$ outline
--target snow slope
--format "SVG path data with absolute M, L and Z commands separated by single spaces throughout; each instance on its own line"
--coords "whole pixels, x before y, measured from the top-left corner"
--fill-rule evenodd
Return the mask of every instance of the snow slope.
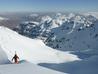
M 93 56 L 89 58 L 85 59 L 81 61 L 76 61 L 67 63 L 55 64 L 41 64 L 41 65 L 55 70 L 63 72 L 70 74 L 98 74 L 98 55 L 94 56 Z
M 63 73 L 52 70 L 47 69 L 39 66 L 27 63 L 23 63 L 25 64 L 17 64 L 19 65 L 14 64 L 2 65 L 0 65 L 0 74 L 66 74 L 64 73 Z
M 7 56 L 5 52 L 3 51 L 1 47 L 0 48 L 0 64 L 6 64 L 11 62 L 9 61 Z
M 63 52 L 50 48 L 46 46 L 45 45 L 41 40 L 35 39 L 30 39 L 26 37 L 22 36 L 15 32 L 5 27 L 2 27 L 1 25 L 0 30 L 0 43 L 1 47 L 5 52 L 7 55 L 9 60 L 11 60 L 16 51 L 20 58 L 20 60 L 26 60 L 28 61 L 36 64 L 41 63 L 60 63 L 67 62 L 71 61 L 80 60 L 76 55 L 71 54 L 68 52 Z

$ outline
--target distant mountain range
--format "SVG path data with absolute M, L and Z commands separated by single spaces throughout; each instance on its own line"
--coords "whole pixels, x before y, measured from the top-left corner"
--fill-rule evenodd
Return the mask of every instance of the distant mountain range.
M 98 45 L 97 47 L 98 41 L 98 16 L 97 12 L 95 13 L 96 12 L 93 12 L 89 13 L 73 13 L 63 14 L 59 13 L 51 15 L 45 15 L 40 17 L 40 21 L 29 21 L 23 22 L 17 26 L 14 30 L 18 32 L 18 33 L 31 38 L 38 38 L 43 40 L 43 41 L 46 45 L 51 47 L 57 49 L 65 51 L 66 50 L 71 51 L 76 50 L 74 51 L 79 51 L 87 49 L 98 49 Z M 32 17 L 34 16 L 29 16 Z

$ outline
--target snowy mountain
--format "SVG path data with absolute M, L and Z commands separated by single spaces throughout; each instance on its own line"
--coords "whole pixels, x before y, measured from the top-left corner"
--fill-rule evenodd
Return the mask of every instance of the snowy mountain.
M 80 16 L 78 15 L 74 17 L 72 17 L 68 20 L 70 21 L 68 22 L 63 23 L 60 27 L 56 28 L 53 28 L 50 33 L 51 33 L 46 40 L 45 43 L 49 46 L 53 48 L 59 49 L 62 50 L 72 50 L 81 51 L 87 49 L 98 49 L 98 48 L 96 44 L 98 44 L 98 35 L 97 37 L 98 33 L 98 19 L 97 19 L 93 16 L 90 15 L 85 17 L 85 16 L 80 15 Z
M 98 45 L 97 47 L 98 41 L 98 23 L 97 12 L 95 13 L 89 12 L 91 13 L 67 13 L 69 14 L 61 13 L 53 14 L 52 16 L 48 15 L 46 15 L 40 16 L 40 21 L 27 21 L 23 22 L 14 29 L 16 31 L 14 31 L 2 26 L 0 28 L 0 64 L 10 64 L 11 67 L 9 67 L 9 65 L 2 66 L 0 65 L 0 73 L 9 74 L 22 72 L 21 73 L 31 72 L 29 74 L 32 72 L 33 73 L 39 74 L 39 72 L 44 74 L 46 71 L 50 74 L 55 74 L 54 71 L 51 71 L 51 73 L 45 69 L 42 69 L 42 67 L 39 68 L 39 66 L 31 64 L 30 63 L 30 62 L 36 64 L 52 69 L 66 73 L 71 74 L 97 74 L 98 72 L 98 65 L 97 67 L 98 61 Z M 20 64 L 18 65 L 11 65 L 10 63 L 12 63 L 11 60 L 14 54 L 15 54 L 15 50 L 16 51 L 20 58 Z M 39 14 L 37 17 L 34 13 L 34 15 L 29 16 L 32 17 L 34 17 L 39 18 Z M 17 68 L 19 68 L 19 71 L 16 71 Z M 14 71 L 14 72 L 10 70 L 13 69 Z M 21 71 L 24 69 L 26 71 Z M 39 71 L 41 68 L 41 72 Z M 27 62 L 28 64 L 25 63 Z M 33 71 L 32 69 L 33 67 Z
M 38 38 L 43 40 L 46 45 L 51 47 L 57 49 L 65 51 L 66 50 L 70 51 L 74 50 L 78 51 L 88 49 L 96 49 L 98 48 L 96 44 L 98 44 L 98 27 L 97 23 L 98 25 L 98 20 L 96 16 L 94 15 L 97 15 L 97 11 L 96 13 L 92 12 L 94 13 L 71 13 L 65 14 L 57 13 L 56 15 L 52 16 L 43 16 L 39 23 L 40 24 L 34 24 L 29 22 L 25 24 L 25 23 L 20 24 L 16 29 L 17 29 L 16 31 L 21 34 L 31 38 Z
M 5 27 L 2 27 L 1 25 L 0 30 L 0 41 L 1 51 L 2 51 L 3 50 L 6 54 L 9 60 L 11 61 L 12 58 L 15 53 L 15 51 L 16 51 L 20 58 L 20 60 L 25 60 L 29 62 L 36 63 L 34 64 L 43 63 L 58 63 L 69 62 L 77 60 L 80 60 L 76 55 L 72 54 L 69 53 L 71 52 L 65 52 L 59 51 L 55 49 L 53 49 L 45 45 L 42 41 L 43 40 L 36 39 L 32 39 L 22 36 L 15 32 Z M 4 56 L 0 56 L 2 58 L 6 56 Z M 1 54 L 0 54 L 0 55 L 3 55 Z M 0 52 L 1 53 L 3 52 L 1 52 Z

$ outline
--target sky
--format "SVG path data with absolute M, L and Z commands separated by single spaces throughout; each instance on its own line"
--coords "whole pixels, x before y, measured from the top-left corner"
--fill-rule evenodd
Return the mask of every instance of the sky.
M 70 11 L 77 12 L 87 12 L 98 11 L 98 0 L 0 0 L 0 12 L 25 12 L 23 11 L 28 12 L 64 12 L 68 11 L 69 13 Z

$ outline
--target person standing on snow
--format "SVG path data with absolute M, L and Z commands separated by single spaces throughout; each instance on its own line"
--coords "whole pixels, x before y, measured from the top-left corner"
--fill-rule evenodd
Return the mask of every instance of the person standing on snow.
M 18 55 L 17 55 L 15 50 L 15 54 L 13 58 L 12 57 L 12 62 L 14 59 L 14 63 L 17 64 L 20 62 L 18 61 L 19 59 Z

